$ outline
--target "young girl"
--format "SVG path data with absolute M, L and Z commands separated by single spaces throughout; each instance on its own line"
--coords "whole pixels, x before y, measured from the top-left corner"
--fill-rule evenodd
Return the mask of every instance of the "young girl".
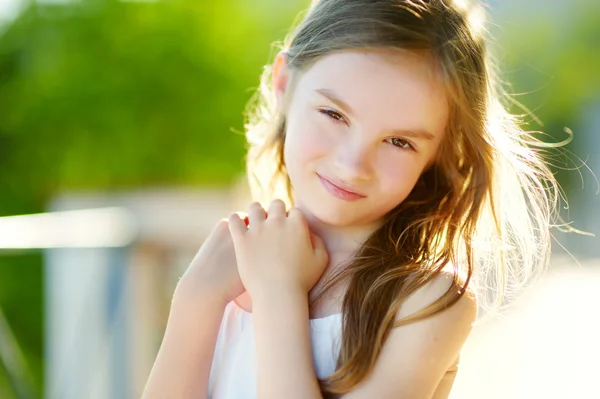
M 368 398 L 448 398 L 456 373 L 460 352 L 476 318 L 478 305 L 497 309 L 511 292 L 543 268 L 549 255 L 549 225 L 556 199 L 556 181 L 539 156 L 540 142 L 519 127 L 500 102 L 484 40 L 469 17 L 482 11 L 458 1 L 426 0 L 316 0 L 262 79 L 258 102 L 246 128 L 250 147 L 248 167 L 257 196 L 267 206 L 266 210 L 257 202 L 249 206 L 247 219 L 235 214 L 218 224 L 199 251 L 175 291 L 165 336 L 144 393 L 144 398 Z

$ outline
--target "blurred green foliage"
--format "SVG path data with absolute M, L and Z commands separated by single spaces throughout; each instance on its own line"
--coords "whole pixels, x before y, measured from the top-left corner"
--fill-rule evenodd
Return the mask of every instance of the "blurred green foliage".
M 47 201 L 59 190 L 90 189 L 116 189 L 162 185 L 192 186 L 226 184 L 243 170 L 244 137 L 231 131 L 242 131 L 242 111 L 272 50 L 269 43 L 282 39 L 297 11 L 308 5 L 308 1 L 246 0 L 131 2 L 111 0 L 86 1 L 67 5 L 32 5 L 0 35 L 0 216 L 44 211 Z M 521 16 L 513 15 L 499 38 L 507 54 L 501 59 L 516 93 L 530 93 L 515 98 L 532 108 L 545 125 L 542 129 L 561 140 L 562 127 L 569 126 L 578 134 L 592 134 L 577 130 L 581 108 L 600 94 L 600 13 L 571 9 L 572 23 L 559 25 L 531 10 Z M 0 301 L 26 355 L 40 393 L 43 389 L 42 259 L 38 252 L 0 257 Z
M 532 8 L 530 12 L 512 13 L 506 17 L 509 23 L 500 18 L 496 23 L 500 26 L 495 35 L 500 45 L 500 59 L 503 69 L 503 79 L 509 84 L 508 91 L 513 99 L 526 107 L 513 104 L 510 112 L 522 115 L 526 123 L 525 129 L 544 132 L 538 138 L 548 142 L 560 142 L 568 138 L 564 128 L 570 128 L 574 134 L 573 142 L 561 149 L 549 151 L 549 160 L 560 183 L 567 193 L 581 189 L 579 172 L 572 170 L 577 166 L 588 180 L 593 176 L 581 163 L 597 151 L 589 143 L 599 141 L 591 139 L 595 133 L 585 123 L 584 112 L 589 112 L 588 107 L 597 106 L 600 96 L 600 2 L 587 2 L 578 0 L 555 10 L 553 14 L 536 14 L 540 11 Z M 589 187 L 590 196 L 598 187 Z M 514 7 L 520 7 L 521 3 L 514 2 Z M 570 152 L 565 154 L 563 148 Z M 538 124 L 536 118 L 543 123 Z
M 41 393 L 43 385 L 43 279 L 42 253 L 35 251 L 30 251 L 24 254 L 20 253 L 3 254 L 0 258 L 0 305 L 17 340 L 28 367 L 28 371 L 26 384 L 33 384 L 30 391 Z M 0 363 L 0 398 L 9 399 L 8 392 L 13 392 L 1 361 Z
M 266 44 L 277 38 L 291 19 L 278 10 L 265 11 L 277 2 L 248 4 L 240 1 L 131 3 L 116 1 L 87 1 L 77 5 L 32 7 L 3 35 L 0 44 L 0 107 L 3 116 L 0 121 L 1 159 L 1 182 L 15 202 L 9 205 L 9 198 L 3 199 L 3 213 L 18 213 L 40 208 L 54 191 L 69 188 L 112 188 L 144 185 L 225 183 L 242 169 L 243 137 L 231 133 L 231 127 L 241 130 L 243 108 L 249 94 L 248 89 L 256 85 L 260 66 L 268 61 L 269 48 Z M 265 18 L 271 12 L 279 18 Z

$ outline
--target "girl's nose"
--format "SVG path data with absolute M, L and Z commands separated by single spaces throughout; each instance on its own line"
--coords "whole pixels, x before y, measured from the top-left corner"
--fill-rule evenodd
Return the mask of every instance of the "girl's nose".
M 334 165 L 336 169 L 337 177 L 348 182 L 354 182 L 369 179 L 372 173 L 371 160 L 371 150 L 365 141 L 360 139 L 360 135 L 357 131 L 354 135 L 350 133 L 343 138 L 338 144 L 336 149 Z

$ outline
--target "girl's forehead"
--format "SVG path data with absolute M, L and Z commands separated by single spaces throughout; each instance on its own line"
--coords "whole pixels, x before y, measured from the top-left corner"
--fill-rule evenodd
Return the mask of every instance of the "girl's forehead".
M 308 68 L 303 74 L 315 78 L 320 78 L 341 80 L 355 77 L 359 74 L 363 79 L 378 77 L 382 80 L 397 80 L 400 74 L 408 78 L 423 80 L 433 85 L 442 85 L 434 57 L 425 52 L 417 52 L 405 50 L 352 50 L 336 52 L 321 57 Z
M 380 96 L 402 98 L 409 94 L 413 95 L 422 93 L 412 100 L 417 100 L 424 96 L 430 100 L 434 97 L 445 97 L 445 87 L 430 57 L 404 52 L 347 51 L 327 55 L 318 60 L 298 77 L 298 84 L 305 90 L 312 91 L 324 88 L 334 90 L 340 94 L 372 97 Z M 390 97 L 384 100 L 389 101 Z
M 397 126 L 401 124 L 416 125 L 427 125 L 419 127 L 429 130 L 444 130 L 448 113 L 448 104 L 445 87 L 435 71 L 434 64 L 428 56 L 404 52 L 347 51 L 327 55 L 317 61 L 299 77 L 297 89 L 301 91 L 302 95 L 317 98 L 323 96 L 340 100 L 365 117 L 375 117 L 386 123 Z

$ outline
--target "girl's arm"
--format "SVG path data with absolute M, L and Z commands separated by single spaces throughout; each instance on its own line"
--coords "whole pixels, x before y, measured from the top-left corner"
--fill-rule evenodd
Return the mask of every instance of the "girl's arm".
M 258 397 L 263 398 L 309 399 L 314 398 L 321 398 L 318 382 L 314 366 L 311 347 L 308 302 L 307 294 L 300 291 L 285 290 L 281 287 L 266 290 L 253 298 L 253 310 L 256 351 L 257 357 Z
M 199 290 L 194 293 L 195 297 L 202 300 L 192 301 L 186 293 L 176 291 L 172 303 L 165 334 L 155 362 L 142 395 L 142 399 L 185 398 L 207 398 L 208 383 L 214 350 L 226 303 L 208 289 L 205 291 Z
M 203 244 L 179 282 L 174 294 L 165 334 L 154 365 L 152 369 L 143 394 L 142 399 L 161 398 L 206 398 L 210 372 L 215 347 L 220 326 L 226 304 L 243 293 L 244 289 L 238 274 L 234 249 L 227 220 L 223 219 L 215 227 Z
M 321 397 L 313 363 L 309 328 L 308 293 L 322 274 L 328 262 L 328 254 L 323 240 L 310 232 L 307 222 L 300 210 L 292 207 L 287 213 L 285 205 L 280 199 L 271 202 L 267 213 L 259 203 L 253 203 L 248 209 L 249 223 L 245 224 L 235 213 L 229 218 L 229 226 L 234 245 L 239 275 L 252 300 L 255 336 L 258 395 L 261 399 L 269 398 L 306 399 Z

